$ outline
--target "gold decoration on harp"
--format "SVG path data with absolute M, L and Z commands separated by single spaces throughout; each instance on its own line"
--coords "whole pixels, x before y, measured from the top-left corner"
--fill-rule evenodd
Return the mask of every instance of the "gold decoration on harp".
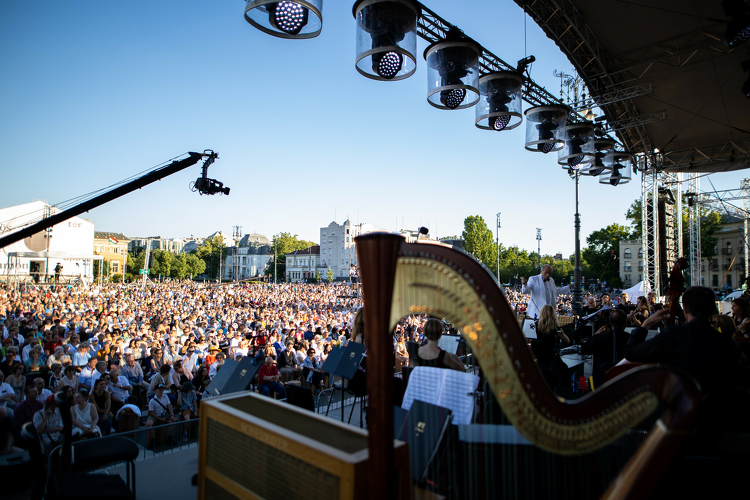
M 607 411 L 586 420 L 558 422 L 543 408 L 536 409 L 533 390 L 524 388 L 519 375 L 526 370 L 537 370 L 536 366 L 522 366 L 515 364 L 501 334 L 512 334 L 499 331 L 486 306 L 470 283 L 470 277 L 461 274 L 450 266 L 427 257 L 399 257 L 394 286 L 391 319 L 391 329 L 407 314 L 428 314 L 445 319 L 457 326 L 472 350 L 488 381 L 491 388 L 507 418 L 526 439 L 544 450 L 558 454 L 571 455 L 585 454 L 602 448 L 617 439 L 655 410 L 658 403 L 656 396 L 644 389 L 614 403 Z

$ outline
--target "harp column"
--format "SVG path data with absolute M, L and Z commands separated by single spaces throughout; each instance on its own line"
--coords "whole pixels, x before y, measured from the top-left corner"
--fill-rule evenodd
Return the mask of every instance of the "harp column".
M 404 240 L 401 235 L 388 233 L 371 233 L 355 238 L 361 277 L 363 294 L 366 300 L 365 315 L 365 339 L 367 351 L 367 379 L 368 409 L 367 414 L 368 444 L 370 461 L 368 497 L 373 500 L 377 500 L 395 498 L 395 484 L 393 471 L 394 449 L 393 390 L 382 390 L 392 386 L 394 356 L 392 338 L 389 322 L 392 305 L 392 293 L 394 285 L 399 246 Z

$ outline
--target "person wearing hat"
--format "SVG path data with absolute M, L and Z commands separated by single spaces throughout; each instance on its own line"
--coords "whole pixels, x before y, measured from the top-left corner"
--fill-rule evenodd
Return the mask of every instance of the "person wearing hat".
M 148 428 L 177 421 L 175 417 L 169 397 L 165 393 L 166 386 L 160 383 L 155 386 L 155 393 L 154 397 L 150 399 L 148 406 L 148 416 L 146 426 Z M 149 431 L 147 438 L 147 449 L 153 448 L 153 433 Z M 168 437 L 171 437 L 171 432 L 167 431 Z
M 37 432 L 41 437 L 45 445 L 46 450 L 50 451 L 56 447 L 60 439 L 63 428 L 63 423 L 54 395 L 49 395 L 44 400 L 44 409 L 36 412 L 33 417 L 33 423 Z

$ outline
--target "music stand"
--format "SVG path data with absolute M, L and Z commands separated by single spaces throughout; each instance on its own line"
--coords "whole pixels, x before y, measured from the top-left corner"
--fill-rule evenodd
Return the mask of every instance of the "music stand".
M 240 360 L 235 368 L 234 368 L 230 377 L 226 382 L 221 390 L 221 394 L 226 394 L 243 391 L 247 390 L 252 380 L 258 372 L 260 367 L 264 363 L 258 362 L 259 360 L 255 358 L 244 357 Z
M 403 426 L 400 433 L 400 439 L 404 441 L 409 445 L 409 449 L 412 477 L 414 481 L 421 482 L 427 474 L 436 453 L 448 426 L 452 419 L 452 413 L 449 409 L 421 401 L 416 399 L 411 406 L 403 422 Z
M 229 380 L 238 364 L 240 363 L 232 359 L 227 359 L 222 365 L 221 367 L 211 380 L 211 384 L 209 385 L 208 390 L 213 396 L 221 395 L 225 385 Z
M 344 421 L 344 397 L 346 389 L 344 385 L 344 380 L 350 380 L 356 373 L 365 351 L 364 345 L 354 342 L 349 342 L 345 348 L 335 348 L 330 351 L 327 358 L 322 367 L 323 371 L 334 376 L 340 376 L 342 379 L 340 388 L 341 390 L 341 420 Z M 333 384 L 332 393 L 326 411 L 326 416 L 328 415 L 336 388 L 336 384 Z

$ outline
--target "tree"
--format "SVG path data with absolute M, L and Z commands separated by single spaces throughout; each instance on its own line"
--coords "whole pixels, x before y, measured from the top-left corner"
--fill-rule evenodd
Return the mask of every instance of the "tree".
M 333 273 L 331 268 L 329 267 L 328 266 L 327 275 L 327 279 L 330 284 L 333 280 Z
M 496 258 L 498 249 L 495 246 L 492 233 L 481 216 L 469 216 L 464 221 L 464 230 L 461 235 L 464 241 L 464 247 L 467 252 L 490 269 L 494 271 L 496 266 Z
M 315 282 L 319 284 L 322 278 L 322 272 L 321 274 L 320 270 L 317 270 L 315 274 Z
M 285 270 L 286 264 L 286 255 L 298 250 L 305 250 L 317 244 L 315 242 L 298 239 L 298 236 L 287 232 L 282 232 L 273 236 L 272 247 L 274 254 L 266 265 L 265 275 L 275 278 L 274 271 L 274 261 L 277 260 L 275 268 L 276 273 L 283 278 L 286 274 Z
M 205 240 L 202 245 L 197 248 L 194 253 L 197 257 L 203 260 L 205 264 L 204 269 L 209 269 L 210 275 L 213 278 L 218 276 L 220 266 L 220 262 L 224 263 L 227 254 L 222 235 L 217 235 L 212 238 Z
M 582 255 L 585 259 L 590 269 L 594 275 L 589 277 L 606 281 L 610 283 L 613 278 L 618 277 L 619 273 L 619 267 L 616 259 L 619 254 L 619 244 L 620 240 L 625 240 L 629 238 L 631 234 L 627 227 L 617 224 L 612 224 L 604 228 L 593 232 L 588 236 L 586 240 L 588 247 L 582 251 Z
M 640 239 L 642 236 L 642 199 L 636 199 L 627 210 L 625 217 L 630 221 L 632 229 L 630 235 L 630 239 Z
M 101 260 L 95 260 L 94 262 L 93 269 L 94 279 L 99 279 L 100 273 L 104 280 L 109 279 L 110 267 L 108 261 Z

